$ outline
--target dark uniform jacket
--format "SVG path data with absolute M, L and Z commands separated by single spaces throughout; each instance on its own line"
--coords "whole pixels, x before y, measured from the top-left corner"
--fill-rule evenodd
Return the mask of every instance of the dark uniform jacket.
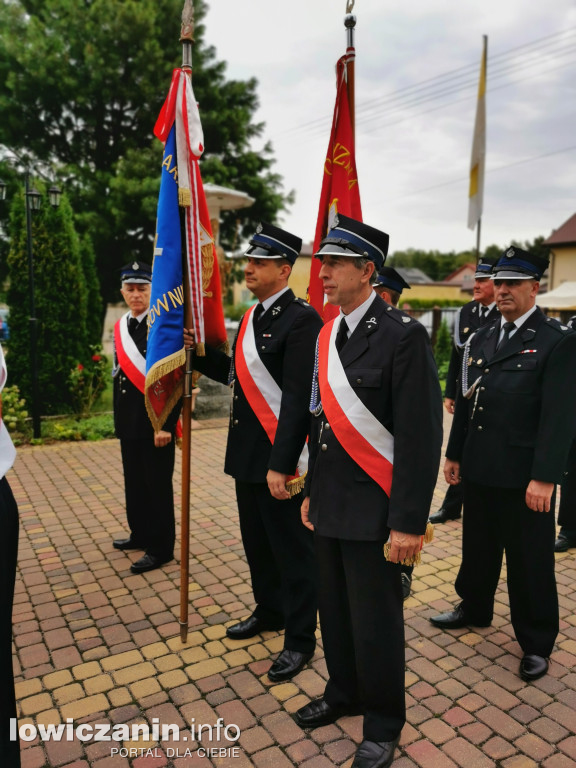
M 576 422 L 576 334 L 556 321 L 546 317 L 538 307 L 508 341 L 495 351 L 500 333 L 500 321 L 484 326 L 472 337 L 468 357 L 468 388 L 480 379 L 472 396 L 468 400 L 458 393 L 454 418 L 446 453 L 447 458 L 460 462 L 462 476 L 470 482 L 504 488 L 525 488 L 531 480 L 561 483 Z
M 467 340 L 479 327 L 495 321 L 501 316 L 496 304 L 492 307 L 489 313 L 480 320 L 480 304 L 476 301 L 472 301 L 461 307 L 456 320 L 457 326 L 454 335 L 454 341 L 446 379 L 445 392 L 445 398 L 455 399 L 461 372 L 462 349 Z
M 394 465 L 390 500 L 381 488 L 346 452 L 334 435 L 324 414 L 313 418 L 310 441 L 311 463 L 305 491 L 310 497 L 310 519 L 319 535 L 354 540 L 376 540 L 388 538 L 388 529 L 415 534 L 424 533 L 438 473 L 442 439 L 442 401 L 436 366 L 427 332 L 419 322 L 389 305 L 377 296 L 341 351 L 340 357 L 347 377 L 356 394 L 373 415 L 394 435 Z
M 309 406 L 316 340 L 322 324 L 320 316 L 308 303 L 298 298 L 289 288 L 256 322 L 256 345 L 259 356 L 282 391 L 282 400 L 276 437 L 273 446 L 249 404 L 238 380 L 234 382 L 230 422 L 225 462 L 225 472 L 241 482 L 264 483 L 269 469 L 289 475 L 293 475 L 307 436 L 309 421 Z M 207 346 L 206 357 L 196 357 L 194 365 L 197 370 L 222 383 L 228 383 L 231 361 L 228 355 Z M 232 354 L 236 354 L 237 335 Z M 245 322 L 245 315 L 240 322 Z
M 130 380 L 120 367 L 113 380 L 113 399 L 115 434 L 118 439 L 153 439 L 154 431 L 145 406 L 145 399 L 143 394 Z M 134 332 L 133 339 L 140 353 L 145 357 L 147 344 L 147 326 L 145 316 Z M 181 403 L 179 402 L 175 407 L 163 427 L 163 431 L 174 432 L 180 411 Z M 115 356 L 114 363 L 114 369 L 118 367 L 118 362 Z M 127 323 L 126 317 L 122 316 L 120 322 Z

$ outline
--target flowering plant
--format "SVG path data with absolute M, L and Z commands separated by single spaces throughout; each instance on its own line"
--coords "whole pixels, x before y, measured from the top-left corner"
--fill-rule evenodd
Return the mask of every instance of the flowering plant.
M 71 371 L 69 377 L 69 386 L 73 412 L 82 417 L 86 417 L 106 387 L 106 379 L 108 371 L 108 362 L 106 356 L 102 355 L 97 347 L 91 347 L 91 356 L 84 364 L 79 362 Z

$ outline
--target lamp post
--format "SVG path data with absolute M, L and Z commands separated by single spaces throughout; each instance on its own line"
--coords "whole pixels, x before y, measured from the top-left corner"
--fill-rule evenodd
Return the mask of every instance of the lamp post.
M 41 423 L 37 353 L 38 323 L 35 306 L 33 245 L 32 230 L 32 212 L 40 209 L 42 196 L 36 189 L 30 187 L 30 173 L 26 170 L 25 177 L 25 197 L 26 217 L 27 251 L 29 286 L 29 302 L 30 316 L 29 320 L 30 338 L 30 363 L 32 383 L 32 412 L 33 434 L 34 438 L 41 438 Z M 50 205 L 55 208 L 59 207 L 62 191 L 53 185 L 48 192 Z M 6 184 L 0 180 L 0 200 L 6 200 Z

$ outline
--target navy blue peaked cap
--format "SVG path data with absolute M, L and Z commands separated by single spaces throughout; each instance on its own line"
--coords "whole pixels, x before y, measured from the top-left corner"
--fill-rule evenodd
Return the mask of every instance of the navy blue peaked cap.
M 494 267 L 498 261 L 498 257 L 487 257 L 483 256 L 485 257 L 480 257 L 476 266 L 476 271 L 474 275 L 475 278 L 486 278 L 491 276 Z
M 375 283 L 376 286 L 382 285 L 384 287 L 395 291 L 400 294 L 401 294 L 404 288 L 409 289 L 411 286 L 406 281 L 393 267 L 383 266 L 379 271 Z
M 388 234 L 342 214 L 337 214 L 333 225 L 328 234 L 321 242 L 315 257 L 321 258 L 324 254 L 328 255 L 354 257 L 360 258 L 364 257 L 374 262 L 378 271 L 383 267 L 388 252 L 389 240 Z
M 302 246 L 302 239 L 286 231 L 268 223 L 262 222 L 258 226 L 254 235 L 250 241 L 250 245 L 245 254 L 247 256 L 264 259 L 277 259 L 282 258 L 287 259 L 292 265 L 300 253 Z
M 511 246 L 502 254 L 494 268 L 492 278 L 496 280 L 501 279 L 534 279 L 539 281 L 549 265 L 549 260 L 515 246 Z
M 121 267 L 121 282 L 146 283 L 151 283 L 152 279 L 152 268 L 149 264 L 136 260 Z

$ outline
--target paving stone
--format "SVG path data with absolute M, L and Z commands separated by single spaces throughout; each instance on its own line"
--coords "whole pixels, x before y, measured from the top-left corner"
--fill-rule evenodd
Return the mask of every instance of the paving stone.
M 21 448 L 11 479 L 22 519 L 18 578 L 14 610 L 15 672 L 22 724 L 56 724 L 71 716 L 75 724 L 151 722 L 180 725 L 190 734 L 190 723 L 215 726 L 219 718 L 240 728 L 239 757 L 167 757 L 166 748 L 179 745 L 172 737 L 158 745 L 159 753 L 126 758 L 111 755 L 109 743 L 52 742 L 49 749 L 38 741 L 22 744 L 23 768 L 267 768 L 349 766 L 362 734 L 362 717 L 345 717 L 325 727 L 303 732 L 292 718 L 298 708 L 323 694 L 328 676 L 319 632 L 315 658 L 294 680 L 274 685 L 266 676 L 273 657 L 283 648 L 284 633 L 272 632 L 240 642 L 226 638 L 226 626 L 249 615 L 254 608 L 250 577 L 239 533 L 233 481 L 221 472 L 226 438 L 226 419 L 195 427 L 197 474 L 207 479 L 206 486 L 194 486 L 190 517 L 195 535 L 191 544 L 189 633 L 185 644 L 179 638 L 179 569 L 176 563 L 143 575 L 131 575 L 127 567 L 133 558 L 113 549 L 111 539 L 124 531 L 124 494 L 118 440 Z M 511 628 L 504 574 L 497 591 L 493 627 L 445 632 L 432 626 L 427 617 L 455 605 L 454 581 L 461 561 L 461 522 L 437 527 L 436 540 L 426 549 L 415 579 L 413 596 L 405 603 L 408 721 L 403 731 L 393 768 L 483 768 L 489 764 L 505 768 L 573 768 L 576 763 L 576 672 L 576 601 L 573 597 L 574 559 L 568 555 L 556 557 L 561 614 L 560 631 L 548 676 L 527 686 L 517 675 L 521 653 Z M 440 505 L 446 487 L 441 475 L 433 503 Z M 175 468 L 175 491 L 178 504 L 180 467 Z

